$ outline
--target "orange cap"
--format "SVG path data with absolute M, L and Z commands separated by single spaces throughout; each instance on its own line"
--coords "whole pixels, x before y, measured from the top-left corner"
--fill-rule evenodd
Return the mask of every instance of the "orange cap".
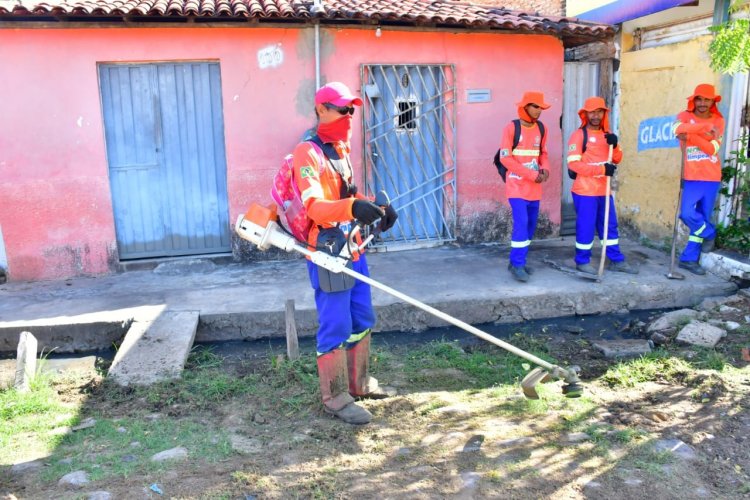
M 528 91 L 524 93 L 522 98 L 520 102 L 515 104 L 520 107 L 524 107 L 530 104 L 534 104 L 538 105 L 541 109 L 548 109 L 551 105 L 544 101 L 544 96 L 542 92 L 534 91 Z
M 722 99 L 721 95 L 716 94 L 714 86 L 710 84 L 700 84 L 696 86 L 693 94 L 688 99 L 687 110 L 691 112 L 695 110 L 695 105 L 694 101 L 696 97 L 701 97 L 714 100 L 714 103 L 711 108 L 711 112 L 720 116 L 722 115 L 718 110 L 716 103 L 720 102 Z
M 582 108 L 577 111 L 582 123 L 582 127 L 587 125 L 588 121 L 587 113 L 599 109 L 603 109 L 605 112 L 602 122 L 602 130 L 609 132 L 609 121 L 608 119 L 610 110 L 606 105 L 605 100 L 601 97 L 596 96 L 586 99 Z

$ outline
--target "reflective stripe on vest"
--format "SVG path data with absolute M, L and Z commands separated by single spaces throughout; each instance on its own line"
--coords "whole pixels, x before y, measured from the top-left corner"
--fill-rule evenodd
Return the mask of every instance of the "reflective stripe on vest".
M 322 186 L 319 183 L 312 184 L 301 193 L 301 199 L 304 204 L 308 199 L 313 197 L 322 199 L 325 197 Z
M 538 157 L 540 154 L 539 150 L 535 149 L 534 150 L 524 149 L 513 149 L 511 153 L 515 156 Z

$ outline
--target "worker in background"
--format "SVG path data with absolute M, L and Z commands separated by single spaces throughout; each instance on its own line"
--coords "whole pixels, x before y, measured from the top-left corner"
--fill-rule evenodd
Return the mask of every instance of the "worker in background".
M 578 113 L 581 120 L 581 127 L 574 131 L 569 140 L 567 162 L 570 176 L 574 178 L 572 189 L 572 195 L 577 216 L 576 225 L 575 260 L 577 269 L 582 272 L 595 275 L 599 273 L 590 263 L 595 233 L 602 239 L 604 227 L 605 203 L 610 204 L 606 250 L 606 256 L 609 260 L 608 269 L 637 275 L 638 270 L 627 264 L 619 246 L 617 219 L 613 197 L 606 198 L 607 177 L 613 176 L 624 154 L 618 144 L 618 137 L 609 129 L 609 110 L 602 97 L 589 97 Z M 608 162 L 609 146 L 613 147 L 612 161 Z
M 300 142 L 293 152 L 293 177 L 298 187 L 309 218 L 314 222 L 308 240 L 310 246 L 320 249 L 327 249 L 336 256 L 345 243 L 354 221 L 366 226 L 380 220 L 380 229 L 385 232 L 396 222 L 397 214 L 390 204 L 381 208 L 358 192 L 353 183 L 353 173 L 349 156 L 353 114 L 363 100 L 353 95 L 347 86 L 339 82 L 332 82 L 318 89 L 315 95 L 315 109 L 318 120 L 316 140 L 324 154 L 322 158 L 310 141 Z M 370 422 L 372 415 L 363 407 L 355 403 L 355 398 L 383 398 L 392 394 L 379 386 L 377 380 L 369 376 L 370 333 L 376 321 L 369 285 L 354 279 L 343 273 L 332 273 L 308 260 L 307 264 L 311 284 L 314 290 L 319 326 L 317 334 L 317 362 L 321 393 L 325 411 L 351 424 L 365 424 Z M 365 254 L 354 253 L 351 265 L 353 270 L 365 276 L 369 275 Z
M 681 142 L 684 159 L 683 188 L 680 217 L 690 230 L 688 242 L 680 257 L 679 266 L 697 275 L 703 275 L 707 273 L 699 263 L 701 251 L 708 252 L 713 249 L 716 233 L 714 225 L 710 222 L 721 180 L 721 163 L 718 156 L 724 134 L 725 122 L 716 105 L 721 100 L 721 96 L 716 94 L 713 86 L 709 84 L 699 84 L 688 100 L 687 109 L 678 115 L 674 128 L 674 133 Z
M 505 176 L 507 197 L 512 210 L 513 225 L 508 269 L 517 281 L 527 282 L 532 271 L 527 265 L 527 256 L 532 238 L 536 229 L 542 190 L 541 184 L 549 179 L 549 168 L 544 125 L 538 120 L 543 111 L 551 106 L 544 101 L 543 92 L 525 92 L 523 98 L 516 105 L 519 118 L 508 123 L 503 131 L 500 144 L 499 161 L 506 170 Z

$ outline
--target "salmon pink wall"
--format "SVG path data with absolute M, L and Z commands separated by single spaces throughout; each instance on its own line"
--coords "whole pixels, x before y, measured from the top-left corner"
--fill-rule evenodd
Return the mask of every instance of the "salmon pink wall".
M 315 123 L 311 102 L 315 86 L 313 31 L 309 28 L 172 28 L 50 29 L 0 29 L 0 59 L 6 69 L 0 79 L 0 93 L 3 97 L 0 131 L 0 219 L 11 280 L 35 280 L 110 273 L 118 261 L 98 84 L 97 63 L 142 62 L 219 61 L 221 70 L 230 217 L 231 222 L 253 202 L 268 203 L 268 182 L 283 156 L 291 150 L 304 131 Z M 525 89 L 541 90 L 553 106 L 543 117 L 549 125 L 548 149 L 552 160 L 552 178 L 546 185 L 542 208 L 554 223 L 560 222 L 560 130 L 556 125 L 561 108 L 563 51 L 560 40 L 545 36 L 396 31 L 384 29 L 379 39 L 372 30 L 321 29 L 323 81 L 341 80 L 358 90 L 360 63 L 453 63 L 456 69 L 457 99 L 458 208 L 459 216 L 497 209 L 498 202 L 506 203 L 503 185 L 491 164 L 502 126 L 515 117 L 515 104 Z M 466 89 L 491 88 L 492 98 L 490 103 L 466 104 Z M 361 167 L 361 128 L 357 125 L 354 142 L 356 166 Z M 268 49 L 278 56 L 271 66 L 262 68 L 258 55 Z
M 491 162 L 498 147 L 502 129 L 509 121 L 518 117 L 516 104 L 526 90 L 541 90 L 552 107 L 544 112 L 541 118 L 548 126 L 547 142 L 552 171 L 549 181 L 545 183 L 541 209 L 557 225 L 561 219 L 561 153 L 562 143 L 559 119 L 562 109 L 564 51 L 561 41 L 549 36 L 507 35 L 471 33 L 392 31 L 383 28 L 381 37 L 376 37 L 373 30 L 350 30 L 333 32 L 335 50 L 323 60 L 324 73 L 331 78 L 351 82 L 359 82 L 359 65 L 364 62 L 371 64 L 450 63 L 455 65 L 456 80 L 458 217 L 496 209 L 496 203 L 501 200 L 506 206 L 505 186 Z M 467 104 L 466 91 L 470 89 L 491 89 L 491 102 Z

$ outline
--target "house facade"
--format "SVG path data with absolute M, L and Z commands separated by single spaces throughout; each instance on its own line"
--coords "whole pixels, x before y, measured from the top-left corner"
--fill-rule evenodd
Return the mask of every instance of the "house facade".
M 386 188 L 400 213 L 399 224 L 382 246 L 409 248 L 455 240 L 486 241 L 508 236 L 509 211 L 502 182 L 491 163 L 503 124 L 516 117 L 515 103 L 526 89 L 542 90 L 552 106 L 546 120 L 554 125 L 562 109 L 564 49 L 613 37 L 610 26 L 454 2 L 393 2 L 374 11 L 367 2 L 204 2 L 200 4 L 178 1 L 167 4 L 98 2 L 43 3 L 0 0 L 0 61 L 7 70 L 0 79 L 0 94 L 5 96 L 0 124 L 0 263 L 11 280 L 42 280 L 115 273 L 123 262 L 179 256 L 244 254 L 231 230 L 234 220 L 253 202 L 268 204 L 271 179 L 283 158 L 315 123 L 312 101 L 316 86 L 335 79 L 348 83 L 366 102 L 354 123 L 353 158 L 359 188 L 370 193 Z M 548 140 L 552 171 L 541 205 L 548 233 L 556 235 L 560 222 L 562 136 L 559 127 L 550 126 Z
M 618 170 L 617 206 L 620 222 L 634 235 L 658 242 L 671 240 L 680 183 L 680 146 L 669 130 L 677 114 L 686 108 L 687 99 L 699 83 L 712 83 L 723 97 L 718 106 L 727 123 L 722 158 L 728 158 L 737 145 L 737 138 L 748 131 L 747 111 L 750 100 L 747 73 L 723 77 L 712 70 L 708 48 L 713 36 L 708 28 L 729 19 L 728 2 L 705 0 L 696 1 L 662 0 L 651 2 L 630 2 L 619 0 L 591 2 L 568 0 L 567 15 L 618 25 L 617 44 L 617 70 L 613 82 L 611 103 L 615 108 L 615 123 L 625 155 L 622 165 Z M 729 199 L 723 196 L 717 214 L 720 223 Z M 682 239 L 687 238 L 687 228 L 682 223 L 678 227 Z M 748 15 L 742 11 L 736 15 Z

